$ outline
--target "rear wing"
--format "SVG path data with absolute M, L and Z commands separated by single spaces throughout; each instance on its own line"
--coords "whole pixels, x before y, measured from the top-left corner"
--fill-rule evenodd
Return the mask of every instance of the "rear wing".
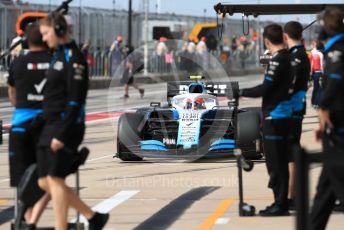
M 201 82 L 203 83 L 208 94 L 210 94 L 219 97 L 227 97 L 230 99 L 234 99 L 236 94 L 238 96 L 239 86 L 238 82 L 212 82 L 208 81 L 206 82 Z M 168 82 L 167 85 L 167 96 L 168 100 L 177 95 L 179 95 L 189 93 L 189 85 L 193 83 L 195 83 L 195 81 L 183 81 L 179 82 Z

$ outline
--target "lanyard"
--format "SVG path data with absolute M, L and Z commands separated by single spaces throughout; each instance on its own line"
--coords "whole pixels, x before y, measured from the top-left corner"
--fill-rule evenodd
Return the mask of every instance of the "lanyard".
M 342 34 L 338 34 L 329 39 L 329 40 L 326 44 L 324 48 L 325 53 L 326 52 L 338 41 L 344 38 L 344 33 L 340 33 Z

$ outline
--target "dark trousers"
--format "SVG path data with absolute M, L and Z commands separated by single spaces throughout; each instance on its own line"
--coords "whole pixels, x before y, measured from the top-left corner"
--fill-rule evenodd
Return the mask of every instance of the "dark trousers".
M 294 143 L 299 144 L 301 139 L 302 129 L 303 116 L 299 116 L 299 118 L 297 118 L 291 119 L 291 126 L 290 130 L 292 143 Z
M 289 130 L 290 131 L 289 140 L 290 143 L 288 147 L 293 146 L 291 145 L 296 145 L 300 146 L 300 142 L 302 133 L 302 129 L 303 115 L 296 118 L 291 119 L 291 126 Z M 289 157 L 289 162 L 294 162 L 293 157 L 294 159 L 292 151 L 289 151 L 288 155 Z
M 288 138 L 290 123 L 290 119 L 279 119 L 275 120 L 263 120 L 263 135 L 264 137 L 263 144 L 266 161 L 267 170 L 269 175 L 269 183 L 268 187 L 272 189 L 274 194 L 275 204 L 280 205 L 283 209 L 288 207 L 287 197 L 288 193 L 288 182 L 289 178 L 288 165 L 288 158 L 289 152 L 287 147 L 288 145 Z
M 312 95 L 311 102 L 313 106 L 319 106 L 323 91 L 322 87 L 320 82 L 321 82 L 322 73 L 320 72 L 316 72 L 312 74 L 313 84 L 313 90 Z
M 38 139 L 40 133 L 39 130 L 34 128 L 31 124 L 31 120 L 29 121 L 17 126 L 13 126 L 10 130 L 9 141 L 9 151 L 10 185 L 13 187 L 17 187 L 21 178 L 28 167 L 32 164 L 37 163 L 36 154 L 36 147 Z
M 311 212 L 310 219 L 310 229 L 315 230 L 323 230 L 326 226 L 330 215 L 334 206 L 336 200 L 339 199 L 341 203 L 344 203 L 344 172 L 343 174 L 344 165 L 328 165 L 325 161 L 323 167 L 318 183 L 316 194 Z M 344 150 L 343 146 L 336 145 L 334 146 L 330 145 L 330 140 L 328 136 L 323 136 L 323 144 L 324 154 L 344 154 Z M 344 142 L 344 136 L 342 139 Z

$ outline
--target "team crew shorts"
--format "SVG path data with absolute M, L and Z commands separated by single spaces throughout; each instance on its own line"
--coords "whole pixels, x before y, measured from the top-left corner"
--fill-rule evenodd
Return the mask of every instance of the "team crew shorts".
M 48 122 L 44 127 L 39 142 L 37 154 L 38 154 L 38 173 L 39 177 L 53 176 L 55 177 L 64 178 L 70 174 L 73 162 L 75 158 L 75 154 L 78 148 L 82 141 L 84 136 L 85 128 L 84 124 L 76 124 L 71 131 L 68 138 L 64 148 L 57 152 L 53 152 L 50 147 L 51 141 L 55 135 L 61 128 L 62 122 L 58 120 L 59 121 Z
M 36 152 L 36 148 L 39 135 L 39 131 L 31 126 L 31 121 L 29 121 L 24 123 L 19 126 L 15 126 L 10 129 L 9 138 L 9 154 L 10 182 L 10 186 L 17 187 L 21 178 L 23 175 L 25 170 L 32 164 L 37 162 Z

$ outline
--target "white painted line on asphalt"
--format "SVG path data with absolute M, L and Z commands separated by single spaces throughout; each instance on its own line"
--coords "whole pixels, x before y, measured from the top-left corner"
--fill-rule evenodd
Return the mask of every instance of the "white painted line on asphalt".
M 8 179 L 4 179 L 0 181 L 0 183 L 4 183 L 10 181 L 9 177 Z
M 101 157 L 91 159 L 86 161 L 86 163 L 87 163 L 103 159 L 110 157 L 113 157 L 114 155 L 115 154 L 112 154 L 108 155 Z M 10 181 L 10 179 L 2 179 L 4 180 L 0 180 L 0 184 L 3 183 Z
M 101 202 L 92 208 L 93 211 L 96 211 L 102 213 L 109 213 L 112 209 L 121 204 L 135 195 L 140 192 L 137 190 L 125 190 L 118 193 L 112 197 Z M 82 215 L 80 217 L 80 222 L 86 224 L 88 224 L 88 222 L 86 218 Z M 74 222 L 76 222 L 76 218 L 75 218 L 71 220 L 72 224 Z
M 114 155 L 115 154 L 112 154 L 108 155 L 96 158 L 91 159 L 86 161 L 86 163 L 87 163 L 99 160 L 110 157 L 113 157 Z
M 106 121 L 119 119 L 119 115 L 118 117 L 114 117 L 104 118 L 92 121 L 87 121 L 86 124 L 87 125 L 98 123 L 100 123 Z
M 112 197 L 108 199 L 103 201 L 92 208 L 94 211 L 98 211 L 102 213 L 106 213 L 110 212 L 113 208 L 119 205 L 130 198 L 140 192 L 137 190 L 125 190 L 118 193 Z
M 128 109 L 112 110 L 102 110 L 94 112 L 90 112 L 86 114 L 88 115 L 92 115 L 102 113 L 114 113 L 118 112 L 121 113 L 125 113 L 136 112 L 137 109 L 142 107 L 138 107 L 135 109 Z
M 216 222 L 215 223 L 215 224 L 220 225 L 224 225 L 229 223 L 230 219 L 231 218 L 218 218 Z

